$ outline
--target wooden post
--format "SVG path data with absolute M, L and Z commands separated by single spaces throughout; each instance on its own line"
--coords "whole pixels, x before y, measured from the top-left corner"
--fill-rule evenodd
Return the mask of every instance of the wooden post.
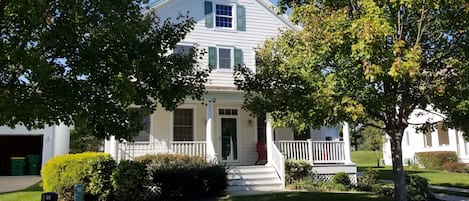
M 215 161 L 216 159 L 216 155 L 214 146 L 213 141 L 213 104 L 215 101 L 215 99 L 212 99 L 208 101 L 207 106 L 207 113 L 206 132 L 206 160 L 209 161 Z
M 273 143 L 273 136 L 272 127 L 270 121 L 270 115 L 268 112 L 266 115 L 266 139 L 267 157 L 267 164 L 270 165 L 273 163 L 273 157 L 272 153 L 273 149 L 272 145 Z
M 351 160 L 350 139 L 349 126 L 348 122 L 344 122 L 343 129 L 343 135 L 345 160 L 345 164 L 353 164 L 353 162 Z
M 311 164 L 314 164 L 313 151 L 313 141 L 311 139 L 307 139 L 308 154 L 308 158 Z

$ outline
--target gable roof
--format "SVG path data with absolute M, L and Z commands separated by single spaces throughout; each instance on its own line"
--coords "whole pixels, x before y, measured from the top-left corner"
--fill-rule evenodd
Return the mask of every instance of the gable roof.
M 292 23 L 291 23 L 286 14 L 276 14 L 278 13 L 278 9 L 271 1 L 267 0 L 252 0 L 258 3 L 262 6 L 274 16 L 278 18 L 281 21 L 287 26 L 293 30 L 300 30 L 300 28 Z M 175 1 L 177 0 L 157 0 L 149 4 L 150 10 L 155 10 L 169 3 L 170 2 Z

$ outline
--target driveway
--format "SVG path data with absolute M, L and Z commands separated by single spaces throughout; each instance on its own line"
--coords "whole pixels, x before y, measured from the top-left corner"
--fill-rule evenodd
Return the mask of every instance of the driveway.
M 42 178 L 38 175 L 29 175 L 25 176 L 0 176 L 0 193 L 4 192 L 8 192 L 20 190 L 24 189 L 40 181 L 41 179 Z

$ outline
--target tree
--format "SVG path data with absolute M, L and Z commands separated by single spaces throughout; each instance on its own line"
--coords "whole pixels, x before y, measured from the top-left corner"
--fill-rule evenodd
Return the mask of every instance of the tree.
M 436 0 L 353 0 L 349 1 L 293 0 L 279 0 L 279 8 L 292 8 L 292 21 L 301 25 L 302 31 L 286 31 L 276 38 L 267 40 L 257 52 L 256 73 L 244 68 L 236 73 L 236 83 L 240 89 L 247 91 L 244 107 L 256 113 L 271 112 L 273 121 L 293 126 L 316 126 L 324 124 L 336 124 L 342 121 L 350 121 L 381 129 L 390 136 L 396 200 L 407 200 L 401 147 L 404 129 L 411 125 L 408 121 L 409 115 L 416 109 L 427 110 L 429 106 L 448 117 L 449 125 L 469 131 L 468 126 L 463 124 L 469 117 L 469 84 L 468 52 L 469 6 L 465 0 L 440 1 Z
M 148 2 L 144 0 L 118 0 L 114 1 L 96 0 L 67 1 L 61 0 L 46 1 L 42 0 L 27 0 L 23 1 L 3 0 L 0 3 L 0 28 L 1 32 L 0 49 L 0 125 L 7 125 L 11 127 L 21 124 L 29 128 L 40 128 L 47 124 L 56 124 L 63 123 L 69 125 L 81 119 L 97 138 L 103 138 L 114 134 L 118 139 L 123 138 L 129 139 L 141 129 L 138 124 L 142 111 L 134 108 L 154 110 L 158 103 L 170 111 L 183 102 L 187 97 L 200 99 L 204 93 L 208 72 L 197 65 L 197 59 L 204 51 L 193 50 L 188 56 L 166 53 L 171 49 L 193 29 L 195 20 L 187 15 L 181 15 L 176 19 L 160 20 L 155 13 L 145 7 Z

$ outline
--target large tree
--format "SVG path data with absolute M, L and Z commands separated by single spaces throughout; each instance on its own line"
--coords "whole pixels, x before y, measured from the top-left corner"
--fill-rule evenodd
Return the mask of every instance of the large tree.
M 352 0 L 348 1 L 328 0 L 279 0 L 279 6 L 284 9 L 292 8 L 291 20 L 301 26 L 301 31 L 286 31 L 276 38 L 267 40 L 257 52 L 257 73 L 251 72 L 245 68 L 237 73 L 237 83 L 239 88 L 247 91 L 245 103 L 245 107 L 257 113 L 271 112 L 275 122 L 300 127 L 339 123 L 343 121 L 352 121 L 383 130 L 390 136 L 395 184 L 395 200 L 407 201 L 401 144 L 404 131 L 411 124 L 408 120 L 411 113 L 416 109 L 426 110 L 430 107 L 446 116 L 449 124 L 468 131 L 469 105 L 469 82 L 468 52 L 469 6 L 466 0 Z
M 139 122 L 143 111 L 135 108 L 155 109 L 158 103 L 167 109 L 173 109 L 188 97 L 201 98 L 205 90 L 204 86 L 209 72 L 198 66 L 197 57 L 204 52 L 195 50 L 188 55 L 168 54 L 168 50 L 172 49 L 193 29 L 195 20 L 185 14 L 175 19 L 160 20 L 155 13 L 144 6 L 149 2 L 142 0 L 80 0 L 76 1 L 54 0 L 0 0 L 0 125 L 7 125 L 13 127 L 18 124 L 24 125 L 30 128 L 40 128 L 47 124 L 56 124 L 63 123 L 70 125 L 79 120 L 95 135 L 101 138 L 112 135 L 128 139 L 142 127 Z

